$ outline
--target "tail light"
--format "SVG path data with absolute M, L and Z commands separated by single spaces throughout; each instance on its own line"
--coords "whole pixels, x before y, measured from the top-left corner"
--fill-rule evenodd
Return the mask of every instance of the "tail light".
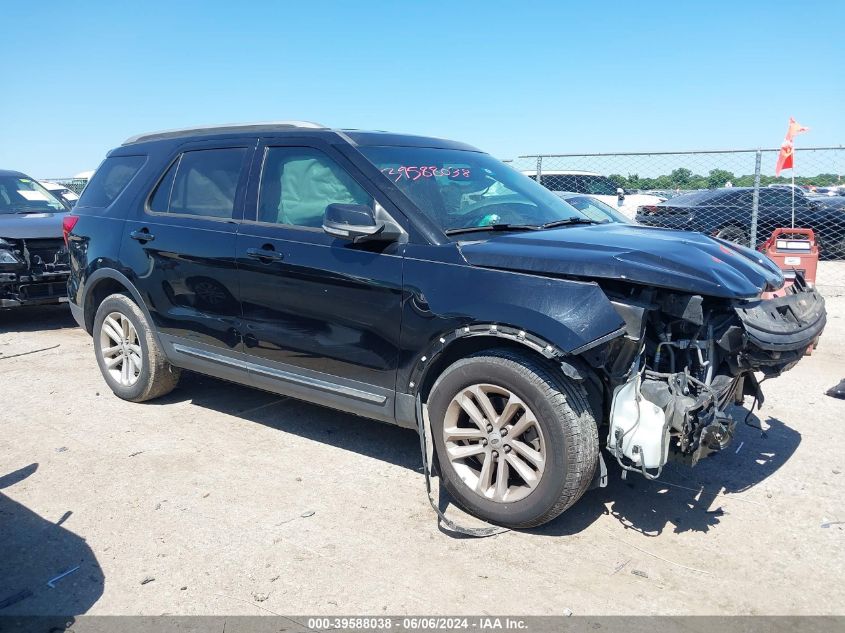
M 66 215 L 62 221 L 62 229 L 64 241 L 67 247 L 68 245 L 68 240 L 70 232 L 72 231 L 79 219 L 79 216 L 71 215 Z

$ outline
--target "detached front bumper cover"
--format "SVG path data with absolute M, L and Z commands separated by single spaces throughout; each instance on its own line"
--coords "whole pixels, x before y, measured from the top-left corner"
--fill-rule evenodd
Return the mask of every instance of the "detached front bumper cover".
M 800 275 L 784 296 L 758 301 L 734 308 L 742 327 L 736 326 L 728 329 L 719 341 L 719 346 L 728 353 L 736 354 L 737 369 L 747 371 L 761 371 L 768 377 L 776 376 L 793 366 L 804 354 L 807 349 L 818 341 L 826 324 L 825 301 L 818 291 L 808 286 Z
M 762 350 L 773 351 L 783 351 L 803 349 L 818 339 L 826 323 L 825 299 L 815 289 L 810 288 L 799 275 L 784 296 L 758 301 L 751 305 L 736 308 L 737 313 L 745 328 L 749 343 Z

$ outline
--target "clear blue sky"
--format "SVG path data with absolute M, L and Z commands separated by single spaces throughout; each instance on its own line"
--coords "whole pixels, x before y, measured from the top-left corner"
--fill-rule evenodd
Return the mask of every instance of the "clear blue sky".
M 845 144 L 845 1 L 820 2 L 517 2 L 303 1 L 299 2 L 171 1 L 108 2 L 11 2 L 4 6 L 0 42 L 3 90 L 0 96 L 0 168 L 17 168 L 37 177 L 58 177 L 95 167 L 108 150 L 137 132 L 205 123 L 299 118 L 339 127 L 369 128 L 443 136 L 470 142 L 502 158 L 536 152 L 609 151 L 778 146 L 790 115 L 813 129 L 798 140 L 803 145 Z

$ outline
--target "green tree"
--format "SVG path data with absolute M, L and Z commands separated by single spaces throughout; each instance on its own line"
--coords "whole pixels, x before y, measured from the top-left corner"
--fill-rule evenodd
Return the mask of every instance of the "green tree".
M 686 168 L 676 168 L 671 172 L 670 177 L 674 186 L 681 188 L 687 188 L 693 176 L 692 171 Z
M 735 177 L 733 173 L 722 169 L 714 169 L 709 172 L 707 180 L 707 186 L 710 188 L 717 188 L 724 187 L 728 181 L 733 181 Z

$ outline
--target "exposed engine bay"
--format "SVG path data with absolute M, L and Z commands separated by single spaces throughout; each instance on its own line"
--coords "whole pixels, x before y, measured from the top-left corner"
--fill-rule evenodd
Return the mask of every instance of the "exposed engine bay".
M 780 375 L 794 366 L 809 347 L 817 342 L 827 320 L 822 297 L 799 277 L 783 296 L 765 300 L 726 299 L 679 293 L 660 289 L 625 286 L 604 289 L 626 324 L 626 334 L 584 354 L 585 359 L 597 370 L 610 404 L 603 418 L 608 423 L 607 448 L 623 469 L 639 472 L 649 478 L 658 477 L 667 460 L 677 460 L 693 465 L 712 452 L 724 449 L 732 441 L 736 423 L 728 411 L 731 405 L 742 403 L 745 395 L 762 404 L 763 396 L 755 373 L 762 373 L 764 379 Z
M 62 238 L 17 239 L 0 238 L 0 308 L 4 308 L 66 301 L 66 285 L 70 270 L 67 250 Z

